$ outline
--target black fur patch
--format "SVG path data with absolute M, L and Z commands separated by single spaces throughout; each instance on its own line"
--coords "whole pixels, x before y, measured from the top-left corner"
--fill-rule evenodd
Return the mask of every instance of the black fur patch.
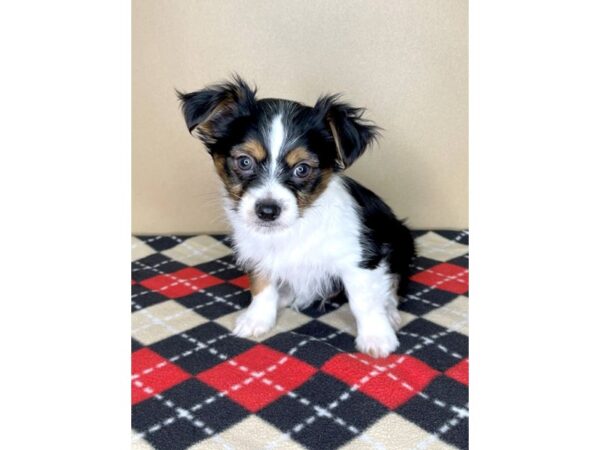
M 409 230 L 401 221 L 397 219 L 390 207 L 374 193 L 349 177 L 343 177 L 346 187 L 355 200 L 359 207 L 364 229 L 361 241 L 363 256 L 361 267 L 373 270 L 383 259 L 387 260 L 392 273 L 400 275 L 400 281 L 397 294 L 402 295 L 406 292 L 406 287 L 410 273 L 409 266 L 416 254 L 414 241 Z

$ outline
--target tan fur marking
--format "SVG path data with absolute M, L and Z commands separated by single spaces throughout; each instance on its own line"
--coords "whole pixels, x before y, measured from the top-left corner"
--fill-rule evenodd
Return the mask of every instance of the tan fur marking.
M 239 146 L 236 150 L 238 150 L 238 153 L 245 153 L 254 158 L 258 162 L 262 161 L 267 157 L 267 153 L 264 147 L 258 141 L 254 140 L 250 140 Z
M 225 167 L 227 163 L 226 158 L 220 155 L 214 155 L 213 160 L 217 174 L 221 179 L 230 198 L 236 202 L 240 200 L 242 193 L 242 189 L 241 185 L 232 182 L 232 181 L 227 175 Z
M 229 97 L 219 103 L 205 119 L 200 123 L 196 127 L 195 131 L 198 137 L 206 141 L 211 143 L 215 141 L 213 134 L 213 125 L 214 121 L 219 115 L 229 111 L 234 103 L 234 99 Z
M 227 178 L 226 172 L 225 170 L 226 158 L 220 155 L 213 155 L 213 160 L 217 173 L 221 179 L 225 182 Z
M 335 125 L 333 120 L 329 119 L 328 121 L 334 140 L 338 156 L 338 163 L 341 169 L 345 169 L 346 165 L 343 150 L 341 146 L 341 142 Z
M 306 148 L 302 147 L 297 147 L 286 154 L 285 159 L 288 166 L 293 167 L 300 162 L 304 161 L 310 164 L 311 162 L 317 164 L 318 164 L 314 157 L 310 154 Z
M 315 200 L 322 194 L 327 187 L 331 179 L 333 172 L 330 168 L 321 172 L 321 179 L 318 184 L 313 191 L 309 193 L 299 192 L 298 197 L 298 206 L 301 211 L 312 205 Z
M 268 279 L 263 277 L 258 274 L 254 273 L 249 273 L 250 283 L 250 290 L 253 297 L 257 296 L 261 292 L 271 284 Z

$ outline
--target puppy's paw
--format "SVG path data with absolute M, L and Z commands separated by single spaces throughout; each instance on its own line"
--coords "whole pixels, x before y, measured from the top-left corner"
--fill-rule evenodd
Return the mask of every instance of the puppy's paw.
M 260 314 L 255 311 L 248 309 L 239 316 L 236 321 L 236 325 L 233 331 L 233 334 L 239 337 L 258 337 L 266 333 L 274 327 L 276 319 L 275 316 Z
M 356 339 L 355 343 L 358 350 L 371 356 L 377 358 L 381 358 L 386 357 L 399 346 L 398 338 L 390 327 L 385 327 L 387 328 L 376 332 L 360 333 Z

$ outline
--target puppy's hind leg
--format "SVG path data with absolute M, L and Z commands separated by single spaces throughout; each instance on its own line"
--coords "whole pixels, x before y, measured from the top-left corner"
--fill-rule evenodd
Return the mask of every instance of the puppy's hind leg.
M 278 308 L 281 309 L 292 306 L 294 302 L 295 296 L 293 291 L 290 286 L 284 283 L 278 286 L 278 296 L 279 294 L 278 303 Z
M 397 276 L 393 278 L 392 287 L 392 294 L 388 298 L 386 305 L 386 309 L 388 318 L 393 329 L 397 331 L 400 329 L 402 322 L 400 311 L 398 309 L 399 298 L 397 293 L 398 291 L 399 277 Z

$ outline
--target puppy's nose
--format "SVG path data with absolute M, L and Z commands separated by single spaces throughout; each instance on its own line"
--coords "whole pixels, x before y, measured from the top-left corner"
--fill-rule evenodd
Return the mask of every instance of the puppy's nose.
M 276 203 L 272 201 L 264 201 L 262 202 L 258 202 L 255 207 L 255 211 L 257 216 L 262 220 L 267 221 L 273 221 L 280 215 L 281 211 L 281 207 Z

